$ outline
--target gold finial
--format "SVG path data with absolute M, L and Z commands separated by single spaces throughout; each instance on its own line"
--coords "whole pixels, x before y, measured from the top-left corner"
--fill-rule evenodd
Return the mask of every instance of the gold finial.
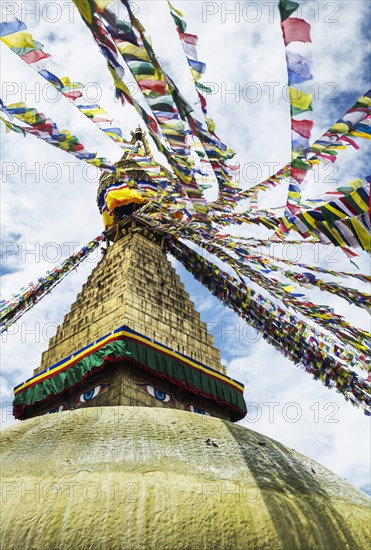
M 133 144 L 137 144 L 135 143 L 140 142 L 143 144 L 146 156 L 149 156 L 153 161 L 153 156 L 146 137 L 146 132 L 141 129 L 140 125 L 139 124 L 137 128 L 135 131 L 131 131 L 132 138 L 131 143 Z

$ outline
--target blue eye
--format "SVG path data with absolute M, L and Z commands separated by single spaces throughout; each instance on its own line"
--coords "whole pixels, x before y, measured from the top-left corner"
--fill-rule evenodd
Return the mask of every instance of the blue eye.
M 93 399 L 98 395 L 100 394 L 103 389 L 104 389 L 105 385 L 98 385 L 79 395 L 77 399 L 77 401 L 81 403 L 85 403 Z
M 87 401 L 93 398 L 94 394 L 94 389 L 93 389 L 89 391 L 84 393 L 83 396 L 84 400 Z
M 212 416 L 210 412 L 204 409 L 198 408 L 191 404 L 187 404 L 185 408 L 186 410 L 199 414 L 208 416 Z
M 165 400 L 167 395 L 166 393 L 161 391 L 156 388 L 155 388 L 154 392 L 154 396 L 158 399 L 162 401 L 164 401 Z
M 172 401 L 172 397 L 167 393 L 152 386 L 147 384 L 140 384 L 140 386 L 144 388 L 146 392 L 156 399 L 165 403 Z

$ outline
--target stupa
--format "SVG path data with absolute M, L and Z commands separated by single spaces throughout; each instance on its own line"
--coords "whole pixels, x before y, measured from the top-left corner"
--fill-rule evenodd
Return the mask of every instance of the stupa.
M 315 462 L 270 439 L 234 423 L 246 415 L 242 384 L 227 375 L 218 350 L 166 255 L 164 236 L 132 215 L 144 203 L 151 186 L 147 171 L 132 157 L 125 155 L 118 165 L 119 176 L 103 175 L 98 192 L 98 202 L 106 221 L 107 249 L 55 334 L 32 377 L 15 388 L 14 415 L 24 421 L 3 431 L 1 448 L 2 488 L 1 540 L 4 549 L 158 550 L 261 549 L 364 549 L 368 543 L 369 500 L 366 495 Z M 133 134 L 133 144 L 150 156 L 145 136 L 138 128 Z

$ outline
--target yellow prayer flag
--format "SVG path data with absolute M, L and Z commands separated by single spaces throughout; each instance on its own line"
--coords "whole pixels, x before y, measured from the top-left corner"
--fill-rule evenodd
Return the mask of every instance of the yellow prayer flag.
M 82 17 L 88 24 L 92 24 L 92 11 L 88 0 L 73 0 L 73 1 L 76 6 Z
M 361 104 L 366 106 L 367 107 L 371 106 L 371 98 L 367 96 L 362 96 L 358 101 L 358 103 L 362 103 Z
M 325 221 L 324 220 L 323 224 L 331 235 L 332 235 L 338 244 L 339 245 L 342 247 L 347 247 L 348 245 L 344 240 L 341 235 L 335 227 L 331 227 L 329 223 Z
M 192 179 L 192 176 L 187 176 L 178 170 L 174 167 L 173 168 L 173 169 L 176 174 L 180 180 L 184 183 L 190 183 Z
M 26 110 L 27 106 L 26 103 L 22 102 L 17 102 L 19 103 L 15 103 L 9 104 L 7 108 L 10 109 L 21 109 L 25 108 Z
M 311 150 L 321 152 L 326 149 L 326 146 L 324 145 L 314 143 L 314 144 L 310 146 L 310 148 Z
M 350 198 L 360 207 L 363 212 L 367 212 L 369 208 L 369 206 L 368 202 L 364 201 L 361 197 L 357 192 L 353 192 L 350 194 Z
M 150 60 L 149 56 L 147 52 L 144 48 L 136 46 L 128 42 L 120 42 L 117 47 L 121 54 L 126 55 L 130 55 L 137 59 L 150 62 Z
M 336 133 L 347 133 L 349 130 L 349 126 L 346 124 L 342 122 L 338 122 L 331 127 L 330 131 Z
M 361 243 L 364 250 L 371 250 L 371 237 L 369 233 L 357 217 L 355 217 L 350 219 L 350 221 Z
M 103 114 L 107 114 L 107 112 L 103 109 L 99 107 L 98 108 L 90 109 L 91 108 L 84 109 L 80 109 L 84 114 L 91 115 L 96 116 L 94 115 Z
M 294 200 L 297 199 L 299 199 L 300 201 L 301 194 L 297 192 L 291 191 L 288 192 L 288 197 Z
M 287 292 L 291 292 L 296 290 L 297 287 L 293 285 L 287 284 L 282 284 L 283 289 Z
M 289 96 L 290 102 L 292 106 L 304 111 L 305 110 L 306 110 L 310 107 L 312 99 L 312 94 L 307 94 L 295 88 L 291 87 L 288 88 L 289 92 Z
M 325 207 L 326 209 L 327 210 L 334 213 L 337 216 L 341 218 L 344 218 L 348 216 L 340 210 L 335 207 L 334 207 L 329 203 L 327 203 Z
M 184 18 L 184 14 L 179 10 L 177 10 L 168 0 L 168 4 L 171 10 L 175 13 L 181 18 Z
M 197 81 L 201 79 L 202 75 L 202 74 L 193 69 L 191 69 L 191 73 L 193 77 L 194 81 Z
M 371 135 L 367 133 L 359 131 L 352 131 L 351 130 L 350 135 L 357 137 L 360 137 L 366 139 L 371 139 Z
M 113 2 L 113 0 L 95 0 L 95 3 L 100 10 L 104 10 L 107 6 Z
M 287 229 L 291 229 L 293 226 L 293 224 L 288 220 L 286 216 L 283 215 L 282 218 L 282 222 L 283 224 Z
M 210 132 L 214 132 L 216 125 L 214 121 L 209 117 L 205 116 L 206 124 L 207 122 L 208 131 Z
M 114 81 L 115 87 L 121 90 L 130 97 L 132 97 L 132 94 L 131 94 L 129 89 L 119 76 L 117 74 L 113 68 L 108 64 L 107 65 L 109 70 L 112 76 Z
M 72 89 L 80 89 L 84 87 L 81 83 L 75 83 L 70 81 L 69 77 L 61 77 L 60 79 L 64 86 L 64 87 L 68 87 Z
M 31 125 L 32 125 L 36 122 L 37 118 L 37 113 L 35 112 L 30 111 L 21 115 L 17 115 L 19 119 Z
M 351 181 L 349 185 L 354 189 L 358 189 L 358 188 L 363 186 L 365 184 L 363 180 L 357 178 L 357 179 Z
M 1 38 L 0 39 L 6 45 L 11 48 L 15 47 L 16 48 L 35 48 L 35 46 L 32 35 L 29 33 L 20 31 L 22 32 L 18 32 L 10 34 Z
M 306 212 L 301 212 L 299 217 L 303 220 L 304 220 L 314 229 L 316 228 L 316 224 L 315 220 L 311 215 Z

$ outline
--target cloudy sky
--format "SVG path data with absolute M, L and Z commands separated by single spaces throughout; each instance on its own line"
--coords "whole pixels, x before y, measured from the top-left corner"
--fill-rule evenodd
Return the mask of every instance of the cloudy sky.
M 273 162 L 278 167 L 288 162 L 290 155 L 290 128 L 289 105 L 286 99 L 286 71 L 283 45 L 276 2 L 194 2 L 174 0 L 174 5 L 183 10 L 189 24 L 188 31 L 199 35 L 198 57 L 208 64 L 204 82 L 213 86 L 214 93 L 208 98 L 208 111 L 217 123 L 216 133 L 237 152 L 236 160 L 241 163 L 241 186 L 246 188 L 271 175 Z M 369 463 L 370 449 L 369 418 L 288 361 L 217 301 L 182 268 L 175 265 L 204 321 L 208 323 L 231 375 L 245 383 L 249 414 L 242 424 L 272 437 L 318 461 L 370 493 Z M 7 298 L 21 287 L 34 280 L 101 232 L 103 226 L 94 200 L 99 172 L 35 138 L 6 133 L 1 126 L 2 180 L 2 297 Z M 304 17 L 312 26 L 314 121 L 313 139 L 317 138 L 369 88 L 370 77 L 368 52 L 371 6 L 368 0 L 317 2 L 302 3 Z M 5 2 L 1 6 L 3 21 L 11 13 L 25 22 L 33 35 L 65 70 L 57 72 L 87 85 L 85 91 L 86 99 L 100 104 L 118 121 L 124 136 L 140 122 L 135 113 L 115 101 L 110 76 L 91 36 L 70 1 Z M 57 326 L 68 311 L 82 285 L 101 256 L 98 251 L 66 279 L 48 296 L 2 336 L 2 423 L 11 423 L 12 388 L 31 375 Z M 1 44 L 1 96 L 6 104 L 22 101 L 51 117 L 61 129 L 67 128 L 78 136 L 87 148 L 116 162 L 120 157 L 121 150 L 96 128 L 18 57 Z M 187 66 L 165 0 L 133 1 L 133 8 L 153 40 L 153 47 L 167 71 L 192 102 L 197 101 Z M 324 192 L 370 174 L 369 150 L 364 142 L 360 151 L 350 150 L 343 153 L 336 168 L 324 167 L 312 177 L 305 191 L 307 197 L 318 197 Z M 337 270 L 356 271 L 343 254 L 333 248 L 307 247 L 283 248 L 287 258 Z M 370 325 L 366 312 L 336 297 L 318 292 L 309 295 L 319 303 L 330 304 L 356 326 L 369 329 Z M 262 196 L 262 205 L 282 205 L 288 188 L 282 187 Z M 356 260 L 360 272 L 369 273 L 369 258 L 363 253 Z M 269 232 L 238 229 L 249 235 L 269 236 Z M 367 292 L 366 285 L 349 280 L 344 283 Z M 122 8 L 115 4 L 116 14 L 123 16 Z

